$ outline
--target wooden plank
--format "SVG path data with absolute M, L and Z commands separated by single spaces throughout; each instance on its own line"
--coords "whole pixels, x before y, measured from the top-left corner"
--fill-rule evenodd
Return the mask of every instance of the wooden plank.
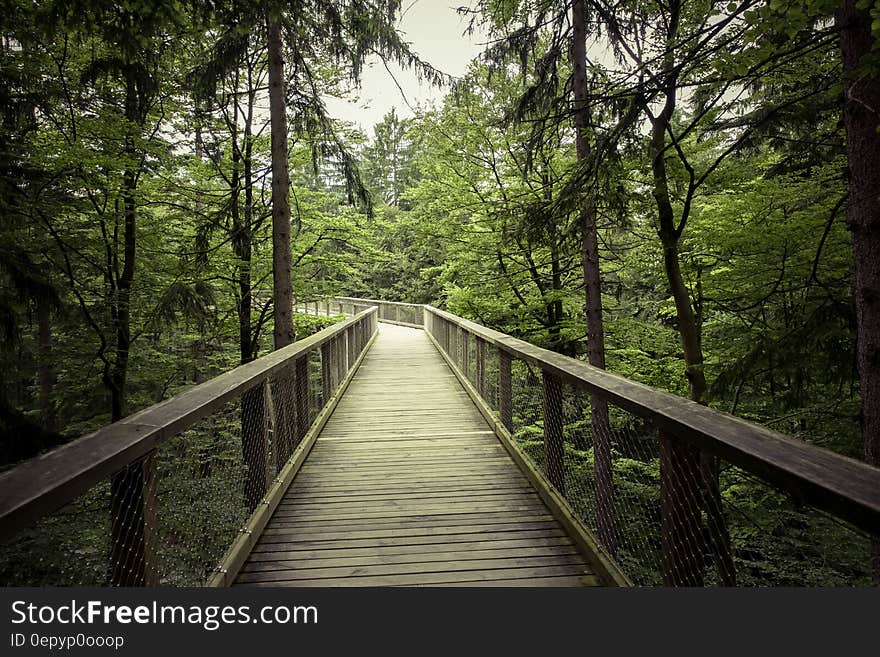
M 267 581 L 303 580 L 347 577 L 354 578 L 373 576 L 391 576 L 398 577 L 402 575 L 443 573 L 493 569 L 518 568 L 535 568 L 545 566 L 575 566 L 584 574 L 591 574 L 584 568 L 582 558 L 578 555 L 551 555 L 549 556 L 515 557 L 504 557 L 413 563 L 372 565 L 368 566 L 336 566 L 288 568 L 262 572 L 241 572 L 237 581 L 241 583 Z
M 462 513 L 466 512 L 476 516 L 483 512 L 539 512 L 543 509 L 540 501 L 523 503 L 483 503 L 470 506 L 465 503 L 456 505 L 450 504 L 442 504 L 434 506 L 408 505 L 390 503 L 385 506 L 369 507 L 363 510 L 339 510 L 317 511 L 312 509 L 289 511 L 279 509 L 275 514 L 274 518 L 279 521 L 298 519 L 308 517 L 314 520 L 321 520 L 326 521 L 370 518 L 377 519 L 411 515 L 428 516 L 441 516 Z
M 284 552 L 265 552 L 254 553 L 251 563 L 263 563 L 293 559 L 308 560 L 321 558 L 331 555 L 366 556 L 377 554 L 397 555 L 430 554 L 436 552 L 465 551 L 476 554 L 484 550 L 493 550 L 541 546 L 554 547 L 563 547 L 575 545 L 567 536 L 558 537 L 515 539 L 487 541 L 474 540 L 457 543 L 432 543 L 428 544 L 379 546 L 336 548 L 329 547 L 321 550 L 308 549 L 292 550 Z
M 317 472 L 310 475 L 303 475 L 301 481 L 298 477 L 299 483 L 337 485 L 347 483 L 353 483 L 359 485 L 371 485 L 380 486 L 390 483 L 416 482 L 441 479 L 439 480 L 449 481 L 449 475 L 430 471 L 424 473 L 398 474 L 394 476 L 381 479 L 370 477 L 355 478 L 344 474 L 332 477 L 324 476 Z M 517 474 L 508 472 L 501 469 L 494 473 L 488 473 L 484 472 L 472 473 L 462 475 L 462 480 L 470 480 L 474 478 L 489 480 L 512 480 L 519 481 Z
M 291 492 L 291 496 L 323 491 L 332 492 L 339 491 L 345 493 L 363 491 L 377 491 L 410 490 L 415 488 L 421 490 L 454 490 L 459 489 L 466 490 L 470 487 L 482 488 L 486 486 L 521 486 L 528 481 L 518 473 L 502 473 L 494 477 L 478 476 L 459 479 L 461 483 L 457 484 L 442 476 L 433 477 L 429 475 L 406 479 L 371 480 L 362 482 L 351 482 L 346 479 L 334 481 L 330 481 L 314 478 L 310 483 L 303 479 L 297 479 Z
M 355 504 L 363 502 L 387 500 L 444 499 L 451 499 L 460 498 L 464 499 L 492 497 L 511 497 L 516 494 L 520 495 L 531 494 L 532 490 L 526 484 L 519 484 L 506 487 L 463 487 L 454 485 L 450 488 L 438 490 L 426 490 L 421 486 L 405 489 L 373 491 L 357 491 L 347 490 L 341 493 L 329 494 L 320 490 L 304 496 L 292 495 L 286 496 L 280 505 L 298 506 L 304 504 L 333 504 L 339 501 Z
M 401 488 L 373 487 L 369 488 L 332 490 L 316 489 L 309 491 L 298 489 L 283 500 L 284 505 L 294 506 L 307 503 L 329 504 L 355 497 L 357 501 L 380 501 L 384 499 L 432 499 L 440 500 L 474 495 L 498 497 L 506 497 L 512 493 L 530 495 L 533 491 L 525 482 L 504 483 L 496 487 L 487 487 L 483 484 L 475 484 L 469 487 L 456 487 L 452 483 L 427 489 L 423 486 L 418 485 Z
M 353 466 L 323 469 L 316 466 L 303 467 L 303 475 L 314 474 L 321 478 L 331 478 L 335 475 L 341 478 L 346 477 L 356 479 L 373 478 L 379 476 L 396 474 L 399 470 L 395 468 L 357 468 Z M 497 464 L 487 464 L 482 466 L 469 464 L 463 465 L 459 468 L 450 466 L 438 467 L 426 465 L 407 468 L 406 473 L 412 476 L 429 473 L 434 474 L 443 473 L 452 477 L 458 474 L 475 474 L 504 473 L 510 466 L 502 462 Z
M 296 571 L 329 568 L 358 568 L 374 566 L 383 566 L 425 564 L 429 570 L 436 564 L 447 564 L 465 562 L 471 560 L 483 561 L 514 558 L 567 557 L 577 556 L 577 550 L 573 545 L 552 547 L 548 546 L 502 547 L 486 549 L 479 551 L 459 550 L 422 552 L 410 554 L 373 553 L 364 555 L 351 555 L 329 556 L 325 552 L 308 559 L 300 557 L 268 562 L 251 562 L 240 572 L 247 573 L 267 573 L 279 571 Z
M 518 501 L 536 501 L 532 490 L 522 487 L 499 490 L 488 488 L 467 491 L 449 490 L 437 493 L 412 490 L 401 493 L 373 495 L 367 492 L 361 493 L 351 493 L 344 496 L 336 495 L 327 497 L 318 493 L 314 497 L 286 498 L 279 504 L 279 509 L 329 509 L 346 507 L 360 510 L 370 507 L 382 507 L 390 504 L 399 505 L 454 504 L 477 504 L 485 502 L 503 501 L 507 502 Z
M 378 519 L 372 518 L 346 518 L 334 520 L 294 519 L 274 518 L 272 526 L 274 530 L 285 531 L 291 534 L 298 532 L 314 536 L 318 533 L 368 531 L 384 532 L 388 534 L 404 529 L 425 529 L 442 527 L 455 528 L 476 523 L 490 527 L 511 527 L 510 512 L 506 511 L 486 511 L 478 513 L 454 513 L 439 515 L 427 515 L 416 513 Z M 534 513 L 527 515 L 517 515 L 515 526 L 517 530 L 540 526 L 540 523 L 553 522 L 553 517 L 543 513 Z
M 281 542 L 288 543 L 320 541 L 332 541 L 362 539 L 374 539 L 386 540 L 422 537 L 435 537 L 436 541 L 447 542 L 451 537 L 465 535 L 471 537 L 478 534 L 482 538 L 508 533 L 553 531 L 560 535 L 565 535 L 553 518 L 547 516 L 537 520 L 527 521 L 490 523 L 469 521 L 466 523 L 447 526 L 433 522 L 424 526 L 409 527 L 404 525 L 391 529 L 380 529 L 368 528 L 343 532 L 333 531 L 332 527 L 326 530 L 318 528 L 306 533 L 270 525 L 263 531 L 258 545 Z
M 502 540 L 509 541 L 524 540 L 535 542 L 567 537 L 559 528 L 541 530 L 527 530 L 473 534 L 421 535 L 384 537 L 350 538 L 343 537 L 335 539 L 318 538 L 296 541 L 260 541 L 253 549 L 251 558 L 255 560 L 270 558 L 276 554 L 284 554 L 301 550 L 312 551 L 324 551 L 354 548 L 366 548 L 373 550 L 389 547 L 407 548 L 470 543 L 478 540 L 483 541 Z
M 582 584 L 596 585 L 596 578 L 584 574 L 581 565 L 556 565 L 554 566 L 527 566 L 516 568 L 503 568 L 484 570 L 422 573 L 393 575 L 304 579 L 293 579 L 282 581 L 249 582 L 243 585 L 258 586 L 273 586 L 320 587 L 353 586 L 362 587 L 435 585 L 445 583 L 456 583 L 473 582 L 483 586 L 491 586 L 498 581 L 563 575 L 573 577 L 585 577 L 578 580 Z

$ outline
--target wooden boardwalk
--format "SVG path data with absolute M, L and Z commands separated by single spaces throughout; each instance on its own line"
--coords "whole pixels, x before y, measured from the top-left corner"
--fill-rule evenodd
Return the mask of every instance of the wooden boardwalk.
M 578 586 L 601 583 L 506 452 L 422 330 L 381 323 L 379 336 L 238 576 L 236 584 L 274 586 Z

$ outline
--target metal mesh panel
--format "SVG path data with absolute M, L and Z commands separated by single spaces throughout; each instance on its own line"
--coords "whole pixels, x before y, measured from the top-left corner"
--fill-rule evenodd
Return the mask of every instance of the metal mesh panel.
M 46 586 L 50 585 L 69 586 L 101 586 L 109 580 L 108 559 L 110 544 L 110 482 L 105 480 L 54 513 L 41 518 L 33 525 L 21 531 L 0 547 L 0 584 L 7 586 Z
M 737 584 L 745 586 L 869 586 L 872 582 L 870 563 L 870 538 L 858 529 L 824 512 L 807 505 L 798 504 L 796 500 L 738 467 L 723 462 L 719 470 L 737 574 Z
M 268 436 L 264 433 L 259 438 L 264 444 L 258 448 L 248 441 L 242 442 L 243 429 L 251 426 L 251 416 L 261 415 L 259 426 L 266 426 L 265 410 L 256 393 L 227 403 L 217 412 L 162 444 L 154 457 L 157 477 L 156 508 L 152 515 L 156 523 L 158 585 L 190 586 L 204 584 L 249 515 L 246 490 L 249 484 L 248 470 L 258 458 L 262 459 L 263 471 L 267 468 Z

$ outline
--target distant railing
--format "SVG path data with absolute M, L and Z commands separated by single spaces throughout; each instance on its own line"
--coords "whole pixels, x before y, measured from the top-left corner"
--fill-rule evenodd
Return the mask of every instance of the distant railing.
M 351 315 L 371 307 L 377 308 L 378 314 L 378 321 L 417 328 L 424 328 L 424 305 L 408 303 L 349 297 L 331 297 L 312 301 L 301 302 L 296 305 L 298 310 L 312 314 L 319 315 L 346 314 Z
M 362 311 L 307 338 L 265 356 L 16 467 L 0 476 L 0 583 L 7 585 L 180 585 L 227 584 L 298 469 L 377 330 L 377 311 L 365 305 Z
M 583 525 L 611 571 L 620 570 L 635 584 L 683 586 L 720 585 L 869 585 L 880 564 L 871 564 L 871 540 L 880 537 L 880 469 L 610 373 L 577 360 L 538 347 L 426 305 L 424 327 L 503 442 L 551 506 L 571 514 Z

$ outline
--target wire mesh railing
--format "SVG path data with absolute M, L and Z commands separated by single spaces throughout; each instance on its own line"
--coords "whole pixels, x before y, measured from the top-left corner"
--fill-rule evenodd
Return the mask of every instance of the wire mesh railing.
M 194 586 L 228 581 L 228 565 L 255 535 L 255 523 L 266 517 L 306 454 L 338 395 L 376 331 L 377 311 L 366 307 L 362 312 L 304 339 L 8 471 L 0 479 L 0 584 L 21 586 L 70 585 L 85 586 Z
M 591 367 L 584 363 L 534 346 L 437 309 L 425 307 L 426 331 L 469 388 L 469 392 L 514 456 L 577 521 L 612 571 L 636 585 L 846 586 L 869 585 L 879 574 L 871 561 L 871 545 L 880 531 L 880 469 L 842 456 Z

